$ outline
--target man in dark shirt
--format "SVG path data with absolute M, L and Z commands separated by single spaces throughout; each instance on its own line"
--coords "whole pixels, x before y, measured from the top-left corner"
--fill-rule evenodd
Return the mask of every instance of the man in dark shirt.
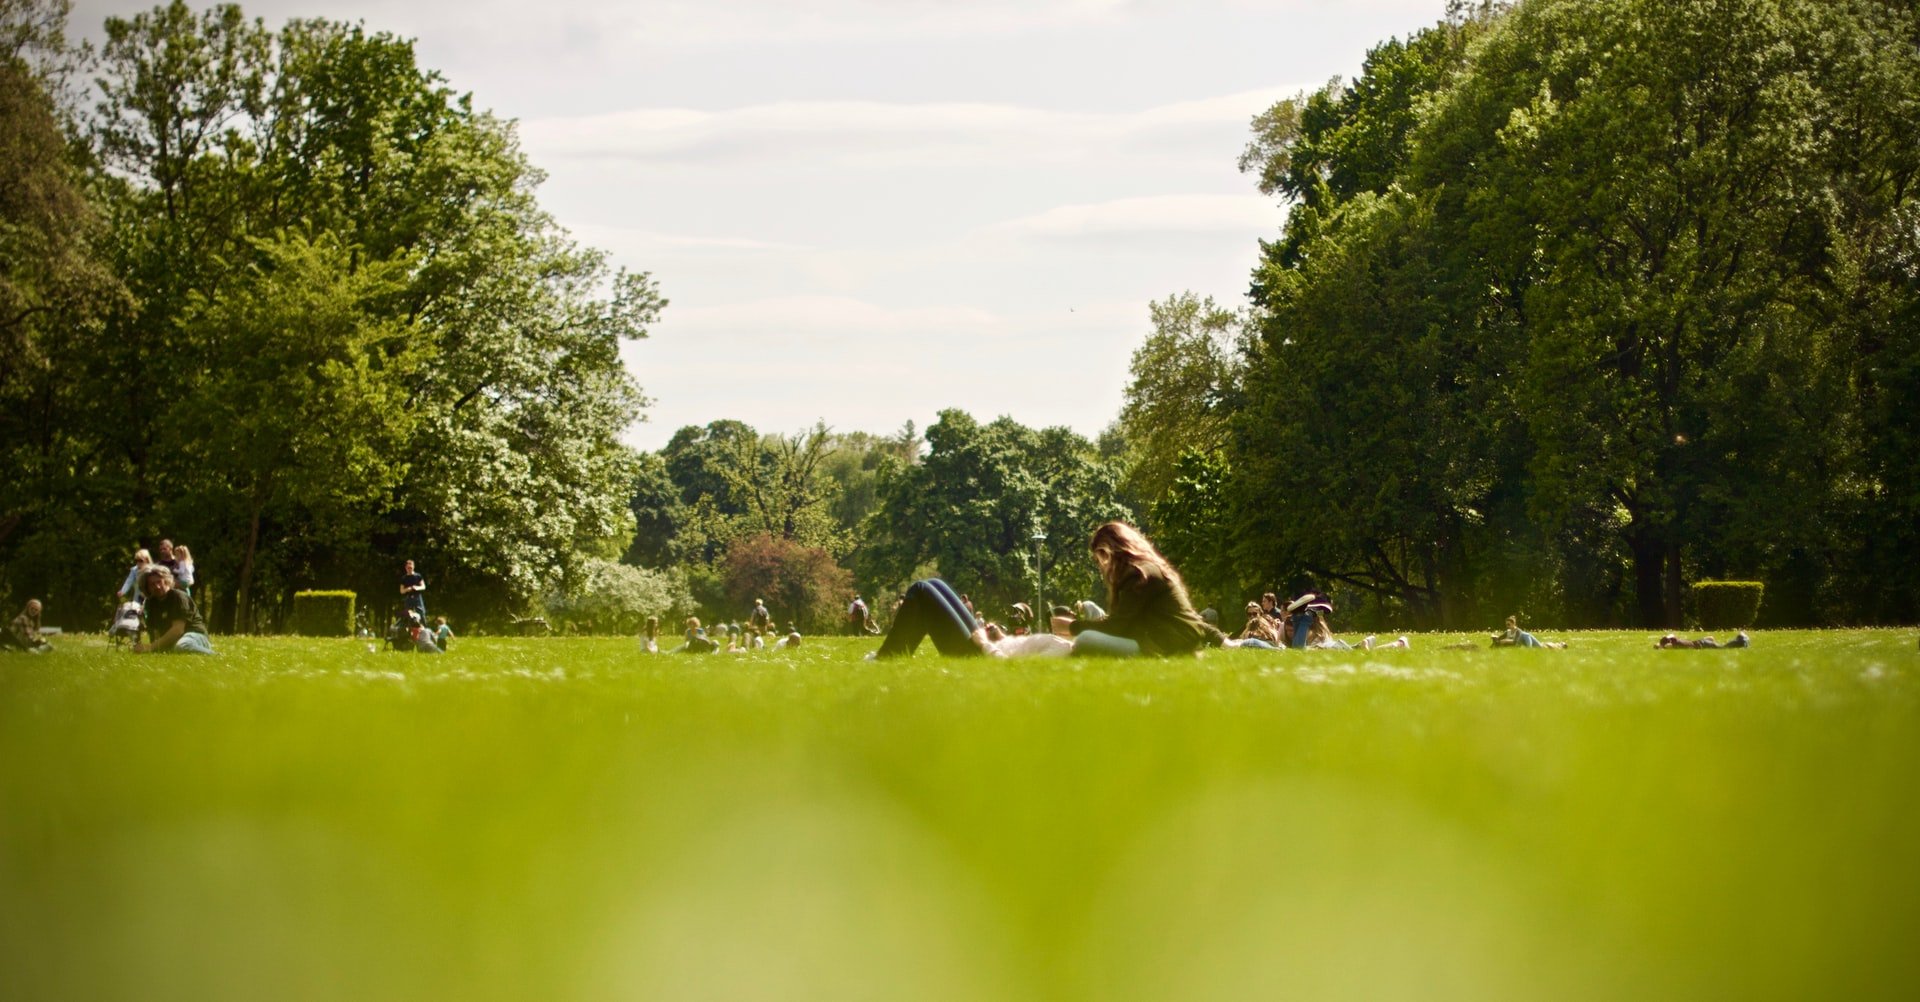
M 414 562 L 408 559 L 404 564 L 403 573 L 399 580 L 399 591 L 402 597 L 403 608 L 414 610 L 422 624 L 427 621 L 427 616 L 423 593 L 427 589 L 424 577 L 416 572 Z
M 145 644 L 135 644 L 134 653 L 169 652 L 203 654 L 214 654 L 204 620 L 186 592 L 175 587 L 172 572 L 164 566 L 156 566 L 146 574 L 141 585 L 147 597 L 145 613 L 150 641 Z

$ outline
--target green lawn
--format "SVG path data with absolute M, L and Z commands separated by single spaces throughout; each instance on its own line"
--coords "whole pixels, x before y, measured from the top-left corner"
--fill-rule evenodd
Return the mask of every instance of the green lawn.
M 1021 1000 L 1910 998 L 1920 980 L 1920 655 L 1909 631 L 1760 634 L 1750 651 L 1652 651 L 1650 634 L 1575 634 L 1571 651 L 1447 651 L 1426 635 L 1408 653 L 1213 652 L 1200 659 L 1128 662 L 940 660 L 864 663 L 860 641 L 812 641 L 791 655 L 641 656 L 630 640 L 463 640 L 444 658 L 368 652 L 365 642 L 218 638 L 219 658 L 137 657 L 73 636 L 49 657 L 0 656 L 0 996 L 12 1000 L 552 999 Z

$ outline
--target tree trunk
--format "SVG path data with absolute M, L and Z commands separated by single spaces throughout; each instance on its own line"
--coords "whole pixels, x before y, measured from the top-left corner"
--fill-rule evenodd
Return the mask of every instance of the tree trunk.
M 259 517 L 267 505 L 267 491 L 254 491 L 253 496 L 253 513 L 248 516 L 248 529 L 246 533 L 246 553 L 240 557 L 240 578 L 234 599 L 234 628 L 240 632 L 253 633 L 253 560 L 259 551 Z
M 1641 530 L 1630 535 L 1628 541 L 1633 560 L 1638 625 L 1644 628 L 1653 628 L 1665 623 L 1667 619 L 1664 599 L 1663 574 L 1665 563 L 1665 547 L 1647 531 Z
M 1664 600 L 1666 607 L 1666 617 L 1664 625 L 1669 629 L 1677 630 L 1685 626 L 1682 621 L 1684 592 L 1680 545 L 1677 539 L 1669 538 L 1666 547 Z
M 238 580 L 234 614 L 233 632 L 252 632 L 252 579 L 260 531 L 262 503 L 255 501 L 250 517 L 249 532 Z

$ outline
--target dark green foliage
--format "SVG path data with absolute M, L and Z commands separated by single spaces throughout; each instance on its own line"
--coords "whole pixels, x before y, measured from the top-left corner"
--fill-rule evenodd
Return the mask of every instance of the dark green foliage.
M 1017 600 L 1034 601 L 1039 584 L 1035 556 L 1043 563 L 1050 598 L 1104 598 L 1104 590 L 1087 555 L 1086 542 L 1094 527 L 1110 519 L 1131 517 L 1115 500 L 1119 477 L 1118 464 L 1100 457 L 1091 442 L 1065 428 L 1030 429 L 1004 417 L 984 426 L 963 411 L 946 410 L 926 432 L 929 454 L 918 463 L 883 469 L 878 504 L 861 529 L 862 549 L 855 557 L 861 580 L 893 594 L 916 574 L 932 569 L 974 600 L 977 608 L 996 611 Z
M 353 591 L 335 590 L 331 591 L 298 591 L 293 594 L 289 627 L 293 634 L 301 636 L 324 637 L 354 636 L 354 616 L 357 597 Z
M 1757 620 L 1765 590 L 1765 583 L 1756 581 L 1697 581 L 1692 587 L 1696 614 L 1701 630 L 1726 630 L 1752 627 Z
M 1534 0 L 1479 8 L 1371 53 L 1362 78 L 1281 104 L 1260 119 L 1242 166 L 1296 204 L 1253 283 L 1263 321 L 1229 448 L 1240 523 L 1262 519 L 1250 557 L 1275 577 L 1301 570 L 1366 590 L 1423 620 L 1465 626 L 1482 617 L 1478 598 L 1577 622 L 1677 626 L 1690 578 L 1763 576 L 1798 596 L 1769 614 L 1843 621 L 1911 619 L 1920 612 L 1920 506 L 1914 486 L 1914 321 L 1920 300 L 1920 149 L 1910 139 L 1920 125 L 1920 9 L 1876 0 Z

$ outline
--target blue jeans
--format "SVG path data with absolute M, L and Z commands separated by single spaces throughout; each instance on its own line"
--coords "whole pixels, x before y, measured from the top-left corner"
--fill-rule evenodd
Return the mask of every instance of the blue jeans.
M 194 632 L 185 632 L 168 651 L 176 653 L 211 655 L 215 653 L 211 645 L 210 639 L 206 634 Z
M 1544 646 L 1533 635 L 1525 631 L 1517 631 L 1517 646 L 1536 648 Z
M 1089 629 L 1078 634 L 1074 641 L 1071 655 L 1079 656 L 1133 657 L 1142 653 L 1138 641 Z
M 1284 648 L 1260 638 L 1244 638 L 1237 643 L 1242 648 L 1269 650 L 1280 650 Z
M 941 654 L 949 656 L 979 656 L 985 653 L 971 638 L 979 625 L 955 591 L 942 580 L 936 578 L 917 581 L 907 589 L 890 630 L 875 656 L 883 658 L 911 655 L 923 639 L 930 639 Z

